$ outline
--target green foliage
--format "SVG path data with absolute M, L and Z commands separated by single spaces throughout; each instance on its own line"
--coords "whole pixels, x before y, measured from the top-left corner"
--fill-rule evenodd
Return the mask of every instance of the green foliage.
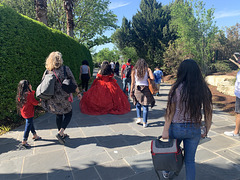
M 35 0 L 0 0 L 0 3 L 5 4 L 10 7 L 16 10 L 17 12 L 27 16 L 33 19 L 36 19 L 35 2 Z
M 74 0 L 73 15 L 74 13 L 74 38 L 79 42 L 86 45 L 87 47 L 91 48 L 97 45 L 100 45 L 111 42 L 111 38 L 104 35 L 105 30 L 117 29 L 116 21 L 117 23 L 117 18 L 115 14 L 110 10 L 108 10 L 108 6 L 111 2 L 108 0 Z M 66 13 L 63 6 L 63 0 L 47 0 L 47 12 L 48 26 L 55 29 L 59 30 L 66 34 L 67 31 L 67 26 Z M 36 19 L 36 15 L 35 6 L 34 0 L 0 0 L 0 2 L 4 2 L 9 6 L 13 8 L 18 12 L 31 18 Z
M 116 29 L 117 28 L 116 21 L 117 23 L 117 18 L 115 14 L 110 10 L 108 10 L 108 6 L 111 2 L 108 0 L 78 0 L 74 1 L 74 25 L 75 23 L 74 31 L 76 39 L 78 39 L 79 42 L 84 43 L 90 48 L 99 45 L 110 42 L 110 38 L 107 38 L 109 37 L 103 35 L 106 30 Z
M 87 59 L 90 63 L 90 67 L 92 67 L 92 58 L 85 46 L 79 44 L 78 42 L 59 31 L 48 28 L 43 24 L 19 14 L 12 9 L 7 7 L 4 5 L 0 5 L 0 28 L 1 30 L 0 37 L 0 106 L 1 112 L 0 117 L 1 123 L 7 123 L 7 120 L 12 121 L 18 121 L 18 118 L 16 114 L 16 108 L 15 99 L 18 82 L 23 79 L 28 79 L 33 87 L 34 90 L 40 82 L 45 68 L 45 60 L 51 51 L 60 51 L 63 55 L 64 64 L 70 67 L 75 77 L 79 77 L 79 69 L 82 60 Z
M 109 62 L 112 61 L 117 61 L 119 60 L 119 56 L 118 51 L 114 50 L 110 50 L 109 48 L 105 48 L 100 51 L 94 56 L 95 62 L 100 63 L 104 61 L 104 60 L 108 60 Z
M 233 70 L 237 70 L 238 68 L 238 67 L 228 60 L 219 60 L 214 63 L 211 63 L 209 67 L 210 71 L 210 73 L 225 72 L 232 72 Z
M 121 51 L 127 47 L 134 47 L 138 57 L 144 58 L 150 66 L 154 67 L 156 65 L 163 65 L 163 52 L 168 45 L 168 41 L 176 39 L 176 34 L 175 36 L 174 30 L 169 24 L 171 18 L 170 11 L 168 6 L 163 6 L 155 0 L 141 0 L 140 9 L 132 18 L 132 23 L 124 18 L 123 17 L 123 22 L 121 28 L 114 33 L 112 37 L 113 41 L 116 45 Z
M 178 37 L 176 45 L 181 46 L 183 52 L 183 56 L 193 57 L 197 61 L 201 68 L 204 74 L 208 74 L 208 67 L 214 57 L 213 45 L 216 34 L 218 31 L 214 21 L 213 23 L 213 17 L 214 9 L 209 9 L 207 10 L 204 8 L 205 4 L 201 1 L 194 0 L 184 1 L 178 1 L 174 2 L 171 7 L 172 25 L 176 28 Z

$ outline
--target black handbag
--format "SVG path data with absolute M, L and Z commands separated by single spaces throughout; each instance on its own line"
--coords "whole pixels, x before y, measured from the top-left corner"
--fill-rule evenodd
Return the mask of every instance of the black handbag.
M 169 171 L 174 172 L 175 175 L 178 175 L 182 168 L 183 164 L 184 158 L 181 147 L 177 145 L 177 140 L 175 139 L 168 139 L 168 141 L 162 141 L 160 140 L 162 136 L 159 136 L 159 137 L 151 142 L 151 150 L 153 165 L 156 172 L 160 180 L 160 177 L 158 173 L 158 171 Z
M 69 93 L 74 93 L 77 87 L 77 85 L 75 85 L 72 81 L 72 79 L 68 78 L 66 71 L 66 66 L 62 67 L 64 68 L 64 79 L 62 83 L 62 88 L 66 93 L 71 94 Z

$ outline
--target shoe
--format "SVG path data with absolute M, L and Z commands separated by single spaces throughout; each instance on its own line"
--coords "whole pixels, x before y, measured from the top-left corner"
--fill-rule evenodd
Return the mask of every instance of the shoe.
M 69 135 L 67 134 L 65 134 L 61 137 L 64 139 L 69 138 Z
M 65 140 L 63 138 L 60 134 L 57 134 L 56 136 L 59 142 L 59 143 L 64 145 L 65 144 Z
M 145 128 L 149 125 L 147 123 L 143 123 L 143 128 Z
M 42 139 L 40 136 L 38 136 L 36 137 L 31 138 L 35 141 Z
M 234 134 L 234 131 L 229 131 L 231 132 L 227 131 L 223 133 L 226 134 L 224 135 L 235 137 L 239 136 L 239 134 Z
M 31 148 L 31 145 L 27 143 L 22 143 L 22 146 L 26 148 Z
M 137 118 L 136 123 L 139 124 L 141 123 L 141 118 Z
M 169 172 L 167 171 L 162 171 L 163 178 L 165 179 L 169 179 Z

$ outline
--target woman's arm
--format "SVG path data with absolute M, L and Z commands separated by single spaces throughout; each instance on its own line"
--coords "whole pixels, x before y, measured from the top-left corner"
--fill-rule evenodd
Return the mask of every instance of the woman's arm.
M 149 67 L 148 69 L 148 73 L 151 80 L 154 80 L 155 79 L 151 69 Z
M 82 66 L 80 66 L 80 69 L 79 80 L 81 80 L 82 70 Z
M 133 89 L 135 85 L 135 71 L 132 71 L 131 74 L 131 84 L 130 93 L 130 97 L 133 98 L 134 97 L 133 90 Z
M 171 124 L 173 117 L 175 113 L 176 104 L 174 103 L 172 103 L 171 108 L 170 106 L 171 110 L 170 108 L 170 114 L 165 116 L 165 122 L 162 134 L 162 138 L 165 139 L 169 139 L 169 128 Z
M 208 133 L 212 123 L 212 105 L 211 108 L 202 107 L 204 108 L 204 119 L 205 123 L 206 131 L 205 135 L 202 135 L 202 137 L 208 136 L 207 135 Z
M 90 79 L 91 77 L 90 67 L 88 65 L 88 72 Z

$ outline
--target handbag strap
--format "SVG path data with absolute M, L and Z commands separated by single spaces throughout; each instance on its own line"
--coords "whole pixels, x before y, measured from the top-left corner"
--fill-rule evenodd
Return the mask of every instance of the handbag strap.
M 53 68 L 53 71 L 56 77 L 60 83 L 61 84 L 62 84 L 57 75 L 56 74 L 56 73 Z

